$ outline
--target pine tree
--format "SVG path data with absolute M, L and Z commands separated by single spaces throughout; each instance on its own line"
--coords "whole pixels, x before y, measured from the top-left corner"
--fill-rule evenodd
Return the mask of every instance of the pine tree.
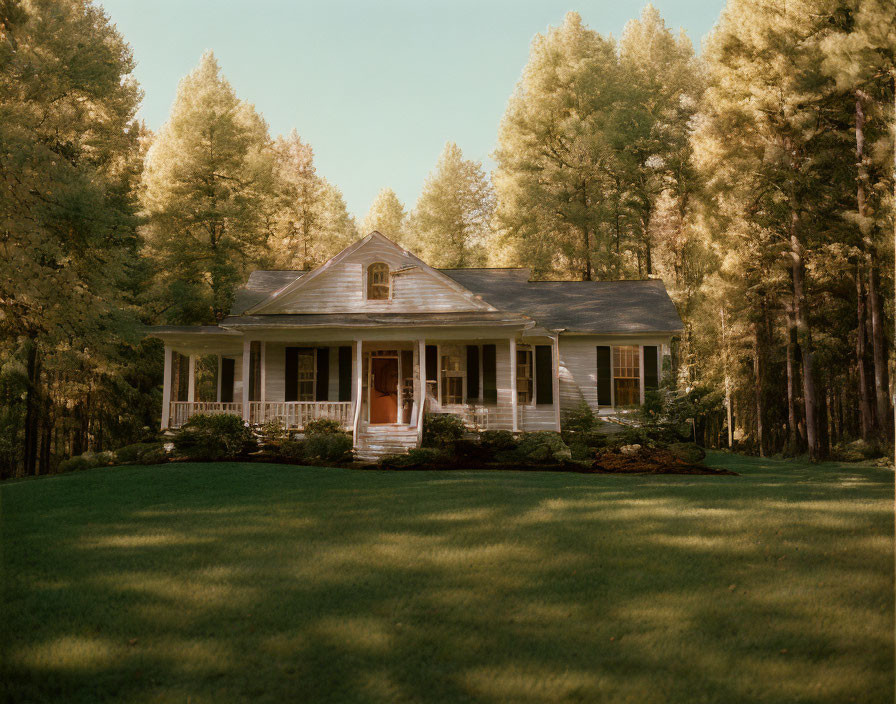
M 222 76 L 213 52 L 206 52 L 195 70 L 181 81 L 169 120 L 160 131 L 148 155 L 144 181 L 144 206 L 148 221 L 146 236 L 148 252 L 156 263 L 163 317 L 170 322 L 195 323 L 218 321 L 227 311 L 234 291 L 253 264 L 265 257 L 266 232 L 265 223 L 273 193 L 273 156 L 266 124 L 251 105 L 238 99 L 229 83 Z
M 404 207 L 392 189 L 387 187 L 381 190 L 372 204 L 362 223 L 361 233 L 364 237 L 374 231 L 377 231 L 401 245 L 407 242 L 407 216 Z
M 533 39 L 528 62 L 502 120 L 495 157 L 499 165 L 493 178 L 498 202 L 496 213 L 497 261 L 504 263 L 528 263 L 538 275 L 572 275 L 587 280 L 605 272 L 622 268 L 618 236 L 614 243 L 612 225 L 616 222 L 611 198 L 606 197 L 613 187 L 621 125 L 616 113 L 623 93 L 614 43 L 584 26 L 577 13 L 568 13 L 563 25 Z
M 456 144 L 448 142 L 445 147 L 434 170 L 428 177 L 411 219 L 415 252 L 433 266 L 444 268 L 459 268 L 481 265 L 486 261 L 486 248 L 490 233 L 490 224 L 494 203 L 493 192 L 479 162 L 464 159 L 461 150 Z

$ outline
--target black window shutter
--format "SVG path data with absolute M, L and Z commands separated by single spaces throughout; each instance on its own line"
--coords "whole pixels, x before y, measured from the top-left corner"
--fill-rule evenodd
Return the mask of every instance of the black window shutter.
M 224 357 L 221 361 L 221 402 L 226 403 L 232 403 L 234 394 L 234 383 L 235 361 L 233 358 L 228 358 Z
M 597 358 L 597 399 L 599 405 L 609 406 L 612 405 L 611 389 L 611 346 L 596 346 Z
M 497 403 L 496 367 L 496 345 L 492 344 L 487 344 L 482 346 L 483 386 L 483 402 L 488 403 Z
M 536 399 L 536 404 L 553 404 L 553 382 L 552 359 L 552 347 L 548 345 L 536 345 L 535 350 Z
M 315 401 L 327 401 L 329 390 L 329 347 L 317 348 L 316 385 Z
M 427 381 L 436 381 L 438 378 L 438 362 L 437 358 L 438 354 L 438 348 L 434 345 L 426 345 L 425 350 L 425 359 L 426 373 L 425 377 Z
M 298 401 L 298 355 L 300 347 L 286 347 L 285 352 L 285 376 L 284 380 L 285 386 L 285 392 L 284 399 L 288 402 Z
M 187 401 L 189 390 L 189 355 L 178 354 L 178 401 Z
M 657 389 L 659 385 L 658 366 L 658 350 L 657 346 L 643 346 L 644 370 L 644 374 L 645 390 Z
M 479 347 L 476 345 L 466 345 L 466 365 L 467 387 L 467 398 L 473 400 L 478 400 L 479 396 Z
M 339 377 L 339 401 L 344 402 L 351 401 L 352 365 L 352 346 L 341 346 L 338 351 Z

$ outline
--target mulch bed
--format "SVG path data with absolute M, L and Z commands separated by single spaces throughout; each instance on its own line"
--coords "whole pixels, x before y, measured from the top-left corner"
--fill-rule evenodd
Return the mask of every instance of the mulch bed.
M 598 454 L 596 459 L 592 466 L 592 470 L 597 473 L 628 474 L 671 474 L 694 475 L 725 475 L 740 476 L 735 472 L 722 469 L 711 468 L 701 464 L 692 463 L 678 457 L 666 449 L 641 449 L 629 454 L 625 454 L 614 452 L 605 452 Z

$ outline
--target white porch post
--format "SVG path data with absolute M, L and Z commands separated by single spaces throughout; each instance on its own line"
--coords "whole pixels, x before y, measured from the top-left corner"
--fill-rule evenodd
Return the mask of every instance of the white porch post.
M 355 403 L 353 423 L 353 443 L 356 448 L 358 445 L 358 436 L 359 432 L 362 398 L 362 343 L 361 339 L 355 339 L 355 362 L 354 366 L 355 382 Z
M 163 392 L 161 420 L 161 429 L 165 430 L 169 427 L 170 419 L 171 387 L 172 363 L 172 350 L 170 346 L 165 345 L 164 350 L 164 365 Z
M 517 380 L 517 366 L 516 343 L 515 336 L 509 339 L 510 367 L 511 403 L 512 419 L 512 430 L 514 433 L 518 431 L 518 403 Z
M 643 405 L 645 400 L 645 388 L 644 365 L 644 345 L 638 345 L 639 355 L 639 381 L 640 405 Z
M 242 418 L 247 421 L 250 419 L 249 402 L 249 398 L 250 386 L 249 382 L 250 372 L 250 363 L 251 341 L 248 339 L 244 339 L 243 347 L 242 368 Z
M 416 419 L 417 435 L 417 446 L 419 447 L 422 439 L 423 425 L 423 420 L 425 411 L 426 393 L 426 366 L 425 339 L 421 338 L 418 341 L 418 404 L 417 408 L 418 414 Z
M 191 354 L 189 357 L 188 391 L 188 402 L 193 403 L 195 402 L 195 382 L 196 360 L 196 355 Z
M 260 388 L 259 401 L 264 402 L 266 399 L 266 342 L 262 341 L 260 344 L 260 379 L 259 386 Z M 265 421 L 264 416 L 260 420 Z
M 555 418 L 556 431 L 560 432 L 561 428 L 560 395 L 560 366 L 559 343 L 559 333 L 552 340 L 553 361 L 552 390 Z
M 223 359 L 222 355 L 218 354 L 217 357 L 217 377 L 216 402 L 221 404 L 222 400 L 222 381 Z

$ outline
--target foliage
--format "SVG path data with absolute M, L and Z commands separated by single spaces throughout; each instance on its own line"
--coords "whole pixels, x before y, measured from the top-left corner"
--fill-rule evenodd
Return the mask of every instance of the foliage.
M 284 440 L 277 445 L 276 450 L 277 454 L 287 459 L 296 460 L 300 460 L 304 458 L 306 454 L 304 441 L 290 440 Z
M 340 432 L 335 433 L 315 433 L 307 435 L 304 444 L 304 456 L 309 459 L 319 459 L 334 462 L 344 460 L 351 451 L 352 447 L 352 439 L 350 435 Z
M 338 421 L 328 418 L 323 417 L 321 418 L 313 419 L 307 422 L 304 427 L 304 431 L 305 435 L 321 435 L 342 433 L 342 426 Z
M 692 464 L 696 464 L 702 462 L 706 455 L 706 451 L 701 447 L 695 443 L 688 443 L 681 442 L 669 444 L 667 448 L 670 453 L 677 458 Z
M 385 468 L 405 469 L 418 468 L 431 468 L 438 465 L 447 459 L 444 450 L 437 448 L 424 447 L 420 448 L 413 448 L 404 454 L 387 456 L 382 459 L 379 464 Z
M 136 443 L 122 447 L 114 451 L 115 463 L 120 465 L 131 464 L 156 464 L 165 459 L 167 455 L 162 444 L 158 442 L 148 442 L 144 443 Z
M 515 449 L 517 445 L 517 439 L 511 431 L 505 430 L 487 430 L 480 433 L 480 443 L 485 447 L 494 452 L 498 451 Z
M 250 448 L 253 441 L 252 433 L 240 416 L 233 414 L 195 414 L 176 433 L 173 441 L 176 454 L 195 460 L 218 460 L 235 457 Z
M 594 428 L 596 421 L 594 413 L 590 406 L 586 401 L 582 400 L 578 405 L 573 408 L 566 411 L 563 418 L 562 427 L 563 430 L 577 433 L 588 433 Z
M 422 443 L 423 447 L 445 448 L 450 446 L 466 433 L 466 428 L 462 419 L 456 414 L 426 414 L 424 417 Z
M 487 247 L 490 243 L 490 223 L 494 206 L 494 194 L 480 162 L 465 160 L 459 147 L 450 141 L 445 146 L 434 171 L 428 176 L 411 218 L 412 239 L 409 243 L 418 255 L 433 267 L 458 268 L 483 265 L 487 257 Z
M 570 449 L 563 441 L 559 433 L 551 431 L 537 431 L 523 434 L 515 453 L 524 461 L 536 463 L 558 463 L 571 459 L 572 455 Z
M 361 236 L 368 236 L 371 232 L 377 231 L 392 240 L 400 244 L 406 243 L 408 235 L 407 230 L 407 221 L 408 217 L 402 204 L 391 188 L 383 188 L 376 197 L 362 223 L 361 230 Z

